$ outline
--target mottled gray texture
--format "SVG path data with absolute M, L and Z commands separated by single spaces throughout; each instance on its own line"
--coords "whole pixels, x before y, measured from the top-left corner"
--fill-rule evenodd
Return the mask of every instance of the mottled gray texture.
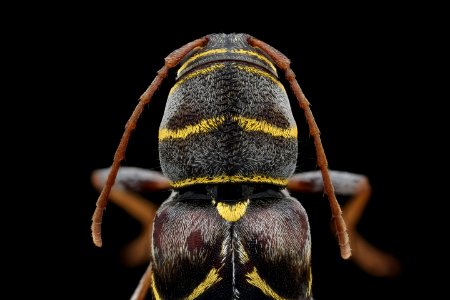
M 248 45 L 247 41 L 248 35 L 246 34 L 212 34 L 207 36 L 209 40 L 207 45 L 200 49 L 195 49 L 180 63 L 180 67 L 191 57 L 199 53 L 202 53 L 214 49 L 242 50 L 246 50 L 258 53 L 267 58 L 267 60 L 273 63 L 271 59 L 267 57 L 258 49 Z M 224 60 L 233 61 L 231 60 L 239 61 L 258 66 L 264 69 L 270 73 L 276 76 L 277 74 L 267 62 L 251 55 L 244 55 L 230 52 L 203 56 L 188 64 L 184 70 L 179 74 L 177 79 L 182 77 L 185 74 L 198 67 L 215 61 L 226 61 Z
M 294 172 L 297 160 L 298 141 L 294 138 L 288 138 L 274 137 L 266 133 L 256 132 L 244 132 L 240 126 L 234 121 L 229 120 L 213 131 L 192 135 L 185 139 L 172 139 L 161 141 L 159 146 L 160 160 L 163 173 L 171 180 L 181 180 L 186 178 L 223 175 L 241 175 L 245 176 L 258 175 L 287 178 Z M 270 79 L 257 74 L 251 73 L 238 69 L 235 62 L 220 62 L 225 64 L 224 68 L 202 75 L 197 76 L 182 83 L 168 98 L 160 128 L 179 129 L 189 125 L 198 124 L 200 120 L 221 116 L 229 117 L 238 116 L 260 120 L 281 128 L 287 128 L 296 126 L 286 92 L 277 84 Z

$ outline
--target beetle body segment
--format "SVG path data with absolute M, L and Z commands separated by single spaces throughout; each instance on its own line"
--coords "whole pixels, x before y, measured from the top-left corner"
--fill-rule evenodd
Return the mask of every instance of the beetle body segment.
M 163 299 L 308 299 L 311 293 L 310 234 L 307 215 L 300 203 L 288 195 L 285 190 L 273 189 L 265 189 L 266 185 L 246 185 L 235 188 L 239 190 L 249 188 L 240 199 L 228 200 L 221 198 L 223 191 L 234 187 L 213 185 L 204 191 L 187 189 L 181 192 L 176 192 L 159 208 L 154 222 L 153 243 L 153 279 L 152 286 L 153 294 Z
M 214 34 L 208 36 L 208 43 L 191 51 L 180 63 L 176 81 L 169 94 L 159 132 L 159 152 L 162 171 L 170 180 L 174 191 L 158 210 L 153 226 L 152 247 L 152 292 L 155 299 L 311 299 L 310 233 L 307 215 L 300 203 L 289 195 L 284 188 L 296 167 L 298 146 L 296 125 L 285 88 L 280 82 L 273 62 L 259 49 L 248 44 L 246 34 Z
M 304 299 L 311 300 L 311 240 L 307 215 L 300 203 L 289 195 L 286 189 L 297 164 L 298 134 L 286 90 L 278 78 L 276 66 L 283 72 L 304 114 L 315 146 L 317 162 L 323 182 L 323 191 L 329 198 L 334 227 L 343 259 L 351 256 L 350 243 L 341 210 L 336 198 L 318 128 L 306 98 L 296 80 L 288 58 L 271 46 L 247 34 L 212 34 L 190 42 L 169 54 L 154 80 L 142 95 L 127 124 L 97 202 L 91 227 L 94 244 L 102 247 L 101 231 L 102 216 L 126 149 L 131 132 L 135 129 L 138 118 L 172 68 L 179 66 L 177 80 L 169 94 L 159 132 L 159 154 L 163 180 L 144 171 L 144 180 L 137 185 L 145 189 L 172 187 L 172 194 L 150 218 L 155 221 L 147 229 L 152 231 L 151 262 L 131 299 L 143 299 L 151 285 L 153 299 Z M 131 200 L 141 202 L 137 197 L 127 197 L 116 190 L 111 195 L 116 201 Z M 291 186 L 309 189 L 309 182 L 301 182 Z M 127 184 L 136 183 L 136 178 L 128 177 Z
M 205 47 L 194 49 L 180 64 L 177 81 L 169 94 L 159 133 L 159 148 L 161 168 L 164 174 L 171 180 L 174 187 L 179 188 L 195 184 L 238 183 L 265 183 L 283 186 L 287 185 L 287 178 L 292 175 L 296 167 L 298 146 L 296 125 L 285 89 L 278 79 L 276 70 L 271 60 L 256 48 L 247 44 L 247 34 L 214 34 L 208 36 L 209 42 Z

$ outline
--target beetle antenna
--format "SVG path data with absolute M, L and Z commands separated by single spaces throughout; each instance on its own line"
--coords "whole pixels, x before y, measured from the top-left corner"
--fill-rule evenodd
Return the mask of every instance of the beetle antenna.
M 332 218 L 336 231 L 341 254 L 342 258 L 347 259 L 351 256 L 351 251 L 349 238 L 345 222 L 343 218 L 341 209 L 334 192 L 334 188 L 328 170 L 328 164 L 322 143 L 320 137 L 320 132 L 310 108 L 310 104 L 304 94 L 295 77 L 295 74 L 290 67 L 290 60 L 283 54 L 276 49 L 266 43 L 251 36 L 248 37 L 248 42 L 251 46 L 259 48 L 267 54 L 284 73 L 286 78 L 290 84 L 292 90 L 297 99 L 299 106 L 303 109 L 309 128 L 309 133 L 313 138 L 315 146 L 317 163 L 321 171 L 324 184 L 324 191 L 329 200 L 332 214 Z
M 96 203 L 96 208 L 92 218 L 92 223 L 91 228 L 93 241 L 96 246 L 102 247 L 101 228 L 103 213 L 108 201 L 108 197 L 117 175 L 120 163 L 124 158 L 129 139 L 132 131 L 135 129 L 137 121 L 142 113 L 145 106 L 150 102 L 153 95 L 167 76 L 170 69 L 176 66 L 189 52 L 198 47 L 202 47 L 208 42 L 208 38 L 206 36 L 188 43 L 171 53 L 166 57 L 164 66 L 158 71 L 156 76 L 144 93 L 140 96 L 139 101 L 128 121 L 125 126 L 125 130 L 115 153 L 112 165 L 108 177 Z

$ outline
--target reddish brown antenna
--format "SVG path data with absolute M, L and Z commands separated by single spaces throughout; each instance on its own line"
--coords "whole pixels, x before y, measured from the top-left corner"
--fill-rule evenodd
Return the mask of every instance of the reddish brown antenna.
M 96 203 L 96 208 L 92 218 L 92 223 L 91 228 L 93 241 L 96 246 L 102 247 L 101 228 L 103 213 L 108 201 L 108 197 L 117 175 L 120 163 L 124 158 L 126 150 L 131 133 L 135 128 L 138 120 L 146 104 L 150 103 L 152 97 L 155 91 L 158 89 L 162 82 L 168 75 L 169 70 L 177 65 L 189 52 L 198 47 L 202 47 L 208 42 L 208 38 L 206 36 L 195 40 L 170 53 L 165 59 L 165 65 L 158 71 L 156 76 L 145 92 L 140 96 L 139 101 L 132 114 L 125 126 L 125 130 L 115 153 L 109 175 Z
M 286 78 L 290 84 L 292 90 L 297 99 L 299 106 L 303 109 L 309 128 L 309 132 L 314 141 L 316 152 L 317 162 L 322 174 L 324 185 L 324 191 L 329 200 L 332 214 L 332 220 L 335 226 L 342 258 L 347 259 L 351 256 L 351 252 L 350 243 L 345 222 L 342 216 L 342 211 L 334 193 L 334 189 L 328 170 L 328 164 L 322 143 L 320 137 L 320 132 L 312 113 L 309 102 L 306 98 L 295 77 L 295 74 L 290 67 L 290 61 L 287 57 L 277 50 L 264 42 L 253 37 L 249 36 L 248 42 L 251 46 L 258 47 L 267 54 L 284 73 Z

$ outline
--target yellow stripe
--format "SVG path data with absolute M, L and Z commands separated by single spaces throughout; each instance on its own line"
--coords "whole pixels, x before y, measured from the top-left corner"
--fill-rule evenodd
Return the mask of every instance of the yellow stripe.
M 241 242 L 239 242 L 238 247 L 239 259 L 241 263 L 245 265 L 246 263 L 250 261 L 250 259 Z
M 215 64 L 205 68 L 197 70 L 189 74 L 188 75 L 177 82 L 175 84 L 171 89 L 169 93 L 170 94 L 171 94 L 183 83 L 187 80 L 188 80 L 197 76 L 206 74 L 216 70 L 224 67 L 225 66 L 222 62 L 221 64 Z
M 188 178 L 183 180 L 171 182 L 171 186 L 174 188 L 179 188 L 191 185 L 198 184 L 228 183 L 240 183 L 244 182 L 259 183 L 263 183 L 272 184 L 280 186 L 286 186 L 289 180 L 285 178 L 275 178 L 267 176 L 261 175 L 246 176 L 238 175 L 234 175 L 230 176 L 226 175 L 220 175 L 222 176 L 210 177 L 206 177 Z
M 222 279 L 219 275 L 217 269 L 213 268 L 212 268 L 206 277 L 204 281 L 200 283 L 186 299 L 187 300 L 192 300 L 196 298 L 202 294 L 209 288 L 213 285 L 217 283 Z
M 285 91 L 285 89 L 283 85 L 274 77 L 270 74 L 258 68 L 248 66 L 240 65 L 236 65 L 237 68 L 244 71 L 255 74 L 260 75 L 269 79 L 275 83 L 284 91 Z
M 251 51 L 242 49 L 232 49 L 231 51 L 227 49 L 221 48 L 223 49 L 213 49 L 203 52 L 197 54 L 191 57 L 181 66 L 177 72 L 177 76 L 190 64 L 194 61 L 202 57 L 216 54 L 231 53 L 243 54 L 256 57 L 268 64 L 275 74 L 277 74 L 277 70 L 271 61 L 264 56 L 256 52 Z
M 247 201 L 240 202 L 233 204 L 229 204 L 222 202 L 218 202 L 216 206 L 216 208 L 220 216 L 224 219 L 229 222 L 235 222 L 239 220 L 245 213 L 248 205 L 250 201 L 246 200 Z
M 309 272 L 308 283 L 308 287 L 306 292 L 306 296 L 309 297 L 311 296 L 312 292 L 312 270 L 310 267 L 308 271 Z
M 167 139 L 175 139 L 179 138 L 184 139 L 191 135 L 208 132 L 214 130 L 226 120 L 225 116 L 221 116 L 202 120 L 197 124 L 188 126 L 178 129 L 171 130 L 166 128 L 161 128 L 159 131 L 159 141 Z M 239 126 L 241 126 L 244 131 L 257 131 L 269 134 L 275 137 L 292 138 L 297 138 L 298 134 L 298 131 L 296 126 L 288 128 L 282 128 L 272 125 L 265 121 L 260 121 L 252 118 L 248 118 L 240 116 L 233 116 L 232 119 L 237 122 Z
M 230 52 L 235 53 L 244 54 L 248 55 L 255 56 L 261 60 L 262 60 L 268 64 L 274 72 L 276 74 L 277 74 L 277 70 L 271 61 L 270 61 L 264 56 L 256 52 L 246 50 L 242 49 L 234 49 Z
M 161 298 L 157 290 L 155 281 L 154 276 L 154 275 L 152 272 L 152 287 L 153 295 L 155 299 L 156 300 L 161 300 Z
M 233 120 L 237 121 L 239 125 L 243 128 L 244 131 L 258 131 L 269 134 L 276 137 L 293 138 L 297 138 L 298 134 L 297 126 L 286 129 L 274 126 L 270 124 L 265 121 L 259 121 L 255 119 L 247 118 L 240 116 L 233 116 Z
M 213 49 L 203 52 L 199 53 L 189 58 L 179 69 L 177 73 L 177 76 L 191 63 L 201 57 L 210 55 L 217 54 L 226 53 L 227 51 L 227 49 Z
M 215 64 L 205 68 L 200 69 L 188 74 L 186 77 L 184 77 L 174 84 L 169 93 L 169 95 L 173 93 L 178 87 L 186 81 L 195 77 L 209 73 L 222 68 L 226 65 L 221 63 L 219 64 Z M 242 65 L 236 65 L 237 68 L 244 71 L 265 77 L 269 79 L 275 83 L 285 92 L 285 89 L 281 82 L 277 80 L 274 76 L 258 68 Z
M 225 121 L 225 116 L 217 117 L 201 120 L 198 124 L 194 125 L 189 125 L 183 128 L 179 129 L 170 130 L 170 129 L 163 128 L 159 130 L 159 140 L 181 138 L 183 139 L 188 137 L 189 135 L 203 133 L 210 131 L 217 128 L 221 124 Z
M 276 300 L 283 300 L 286 298 L 283 298 L 276 293 L 259 275 L 255 266 L 253 270 L 251 273 L 247 273 L 246 275 L 247 279 L 246 278 L 247 282 L 254 286 L 258 288 L 266 295 Z

